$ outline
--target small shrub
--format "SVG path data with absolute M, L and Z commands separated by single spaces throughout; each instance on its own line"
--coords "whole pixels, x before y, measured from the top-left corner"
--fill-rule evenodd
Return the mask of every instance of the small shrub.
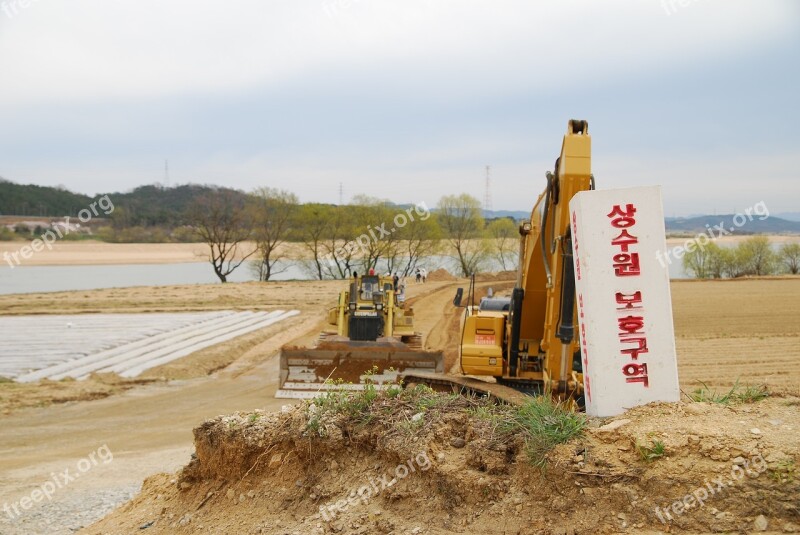
M 663 442 L 658 440 L 652 440 L 650 445 L 641 444 L 637 441 L 635 445 L 637 451 L 641 459 L 646 462 L 651 462 L 664 456 L 665 452 L 665 446 Z

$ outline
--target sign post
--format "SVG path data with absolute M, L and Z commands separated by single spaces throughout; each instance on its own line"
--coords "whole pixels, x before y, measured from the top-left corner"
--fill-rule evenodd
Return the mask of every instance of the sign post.
M 578 308 L 578 320 L 587 414 L 591 416 L 611 416 L 620 414 L 629 408 L 657 401 L 677 402 L 680 398 L 668 268 L 657 260 L 657 254 L 666 250 L 665 230 L 660 186 L 579 192 L 570 201 L 570 210 Z

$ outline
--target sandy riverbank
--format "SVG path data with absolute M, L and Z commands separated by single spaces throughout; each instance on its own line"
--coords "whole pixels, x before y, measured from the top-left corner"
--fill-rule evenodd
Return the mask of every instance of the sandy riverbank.
M 208 246 L 202 243 L 108 243 L 96 241 L 83 241 L 75 242 L 64 241 L 53 244 L 52 251 L 46 248 L 32 254 L 30 258 L 21 260 L 20 264 L 26 266 L 94 265 L 157 264 L 203 262 L 208 261 Z M 25 241 L 0 242 L 0 255 L 4 258 L 3 263 L 7 262 L 5 253 L 11 255 L 30 243 Z M 777 235 L 768 237 L 775 243 L 800 242 L 800 236 Z M 721 245 L 733 245 L 749 236 L 726 236 L 714 241 Z M 295 258 L 304 255 L 299 244 L 285 244 L 290 257 Z M 687 238 L 670 237 L 667 242 L 669 248 L 685 243 Z M 242 255 L 252 250 L 253 243 L 248 243 L 242 249 Z

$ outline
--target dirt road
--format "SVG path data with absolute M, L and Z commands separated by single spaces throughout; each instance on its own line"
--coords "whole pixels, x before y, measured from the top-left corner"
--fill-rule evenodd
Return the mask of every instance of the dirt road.
M 142 481 L 153 473 L 174 471 L 188 462 L 192 449 L 192 429 L 208 418 L 233 412 L 258 408 L 270 411 L 278 410 L 291 401 L 274 399 L 278 374 L 277 350 L 290 341 L 312 342 L 318 332 L 329 292 L 320 298 L 315 308 L 287 321 L 269 337 L 243 353 L 232 365 L 210 376 L 146 385 L 107 398 L 18 411 L 2 417 L 3 432 L 0 436 L 0 534 L 71 533 L 70 529 L 89 524 L 138 491 Z M 67 469 L 80 476 L 52 493 L 52 500 L 42 499 L 27 510 L 22 509 L 21 500 L 32 497 L 35 490 Z M 113 462 L 99 462 L 84 473 L 76 469 L 77 463 L 106 446 L 113 455 Z M 451 283 L 431 283 L 423 285 L 413 285 L 408 289 L 409 297 L 432 294 Z M 3 512 L 3 505 L 8 505 L 10 513 Z M 56 481 L 62 482 L 64 478 L 59 475 Z

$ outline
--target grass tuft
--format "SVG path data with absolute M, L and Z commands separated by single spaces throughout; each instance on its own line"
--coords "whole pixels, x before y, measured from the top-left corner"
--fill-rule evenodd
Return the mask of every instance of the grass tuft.
M 544 467 L 546 463 L 546 454 L 556 446 L 582 434 L 586 427 L 587 421 L 585 415 L 573 412 L 566 403 L 553 400 L 549 397 L 539 397 L 531 399 L 521 406 L 512 409 L 509 419 L 500 427 L 503 431 L 514 434 L 522 433 L 525 439 L 527 453 L 531 464 L 538 467 Z
M 695 390 L 687 395 L 693 402 L 705 402 L 726 405 L 748 403 L 753 403 L 769 397 L 769 393 L 765 385 L 740 385 L 737 379 L 737 381 L 730 390 L 722 392 L 716 390 L 712 390 L 707 384 L 701 381 L 702 387 Z
M 635 447 L 641 459 L 646 462 L 651 462 L 664 456 L 665 452 L 665 446 L 663 442 L 658 440 L 652 440 L 650 445 L 641 444 L 637 440 Z

